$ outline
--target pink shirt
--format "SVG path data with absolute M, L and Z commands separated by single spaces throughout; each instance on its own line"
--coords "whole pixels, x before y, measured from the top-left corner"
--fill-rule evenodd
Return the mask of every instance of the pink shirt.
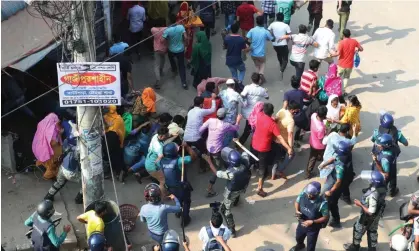
M 311 121 L 310 130 L 311 131 L 309 141 L 311 148 L 322 150 L 320 149 L 325 149 L 326 145 L 323 145 L 322 141 L 325 136 L 326 128 L 323 122 L 324 121 L 319 121 L 317 118 L 317 113 L 313 113 L 311 117 Z
M 201 82 L 197 87 L 197 96 L 201 96 L 201 95 L 205 90 L 207 82 L 214 82 L 216 86 L 217 89 L 219 85 L 224 83 L 228 80 L 225 78 L 213 77 L 211 78 L 205 79 L 201 81 Z
M 206 130 L 208 129 L 208 136 L 206 146 L 207 144 L 207 150 L 211 153 L 215 154 L 221 151 L 223 147 L 223 141 L 226 133 L 230 131 L 238 131 L 239 129 L 239 125 L 233 125 L 227 122 L 220 120 L 216 118 L 210 118 L 200 127 L 199 131 L 201 134 Z
M 153 27 L 151 30 L 151 32 L 154 37 L 154 51 L 162 52 L 166 53 L 168 49 L 166 40 L 162 37 L 163 33 L 163 31 L 167 28 L 165 27 Z

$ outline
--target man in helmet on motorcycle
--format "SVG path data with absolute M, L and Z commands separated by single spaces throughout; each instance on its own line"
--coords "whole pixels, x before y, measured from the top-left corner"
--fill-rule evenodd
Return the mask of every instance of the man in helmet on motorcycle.
M 383 174 L 389 186 L 389 192 L 391 197 L 396 196 L 399 191 L 397 187 L 397 169 L 396 164 L 397 158 L 396 153 L 392 150 L 393 145 L 393 141 L 391 135 L 387 134 L 382 134 L 377 138 L 376 143 L 376 153 L 372 153 L 373 164 L 372 165 L 372 170 L 377 170 Z
M 190 211 L 192 186 L 190 184 L 187 179 L 187 174 L 186 170 L 182 173 L 182 162 L 185 165 L 190 163 L 197 158 L 197 156 L 193 149 L 184 142 L 182 145 L 189 155 L 182 158 L 178 154 L 179 148 L 176 143 L 171 142 L 163 146 L 163 157 L 157 164 L 161 169 L 164 175 L 165 179 L 165 184 L 168 192 L 172 194 L 178 198 L 182 206 L 182 223 L 185 227 L 190 223 L 191 219 L 189 213 Z M 183 173 L 184 177 L 182 178 Z
M 174 206 L 163 204 L 161 202 L 161 192 L 159 187 L 156 183 L 152 183 L 147 185 L 144 191 L 145 200 L 149 203 L 142 206 L 139 214 L 141 222 L 146 222 L 148 227 L 150 237 L 157 242 L 160 243 L 162 242 L 164 234 L 168 230 L 167 213 L 177 213 L 181 211 L 181 206 L 180 202 L 174 195 L 170 195 L 169 198 L 175 201 L 176 205 Z
M 34 251 L 57 251 L 66 238 L 67 234 L 71 229 L 71 225 L 64 225 L 62 234 L 58 237 L 56 234 L 56 230 L 51 218 L 54 215 L 55 211 L 52 201 L 48 200 L 44 200 L 37 206 L 37 211 L 32 214 L 24 223 L 27 227 L 33 227 L 33 230 L 31 238 L 34 249 Z
M 378 224 L 386 205 L 385 198 L 387 190 L 384 175 L 378 171 L 363 171 L 361 174 L 361 179 L 368 180 L 371 186 L 363 195 L 361 201 L 355 199 L 354 204 L 361 208 L 361 214 L 358 220 L 353 227 L 353 239 L 352 243 L 344 244 L 344 249 L 350 251 L 360 251 L 360 244 L 362 240 L 362 236 L 367 232 L 368 246 L 368 251 L 376 251 L 378 235 Z
M 239 198 L 241 193 L 244 193 L 247 187 L 251 177 L 251 173 L 249 163 L 249 156 L 244 152 L 242 156 L 237 150 L 231 150 L 228 155 L 226 160 L 223 160 L 228 163 L 229 168 L 224 171 L 217 171 L 216 167 L 213 164 L 210 157 L 205 156 L 205 158 L 209 164 L 210 168 L 215 175 L 219 178 L 226 179 L 227 183 L 224 194 L 224 199 L 221 206 L 221 211 L 225 218 L 227 222 L 227 226 L 231 232 L 233 239 L 236 235 L 235 225 L 233 215 L 231 211 L 231 207 L 237 205 Z
M 321 184 L 315 181 L 310 183 L 309 183 L 299 195 L 295 203 L 296 216 L 299 222 L 296 231 L 296 237 L 297 245 L 292 248 L 291 251 L 296 251 L 304 249 L 306 246 L 304 243 L 305 238 L 307 237 L 307 251 L 315 251 L 315 249 L 319 233 L 321 228 L 325 227 L 329 219 L 329 215 L 328 204 L 326 200 L 320 195 L 321 188 Z
M 325 186 L 325 190 L 324 194 L 328 197 L 328 204 L 332 218 L 332 219 L 328 225 L 334 228 L 339 228 L 341 227 L 339 210 L 338 203 L 341 196 L 343 192 L 349 190 L 349 187 L 352 182 L 355 175 L 353 170 L 352 159 L 352 145 L 345 141 L 339 141 L 334 147 L 335 152 L 334 157 L 323 163 L 319 166 L 319 170 L 326 166 L 333 163 L 335 167 L 332 172 L 328 175 Z
M 374 130 L 372 135 L 371 140 L 374 144 L 373 150 L 373 154 L 378 154 L 379 152 L 378 145 L 381 137 L 385 134 L 390 135 L 392 140 L 391 147 L 388 148 L 393 152 L 394 158 L 394 162 L 391 167 L 388 180 L 389 184 L 389 190 L 390 196 L 394 197 L 400 191 L 397 187 L 397 158 L 401 152 L 400 148 L 398 144 L 400 141 L 404 146 L 408 146 L 408 141 L 397 127 L 394 126 L 394 119 L 392 115 L 388 113 L 383 113 L 380 117 L 380 124 L 379 128 Z

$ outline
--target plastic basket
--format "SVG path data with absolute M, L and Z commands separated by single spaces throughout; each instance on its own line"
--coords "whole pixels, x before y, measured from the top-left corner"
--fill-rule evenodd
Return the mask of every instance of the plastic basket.
M 139 213 L 139 209 L 134 205 L 130 204 L 124 204 L 119 207 L 120 209 L 120 213 L 123 225 L 124 230 L 125 232 L 129 232 L 135 229 L 136 221 Z

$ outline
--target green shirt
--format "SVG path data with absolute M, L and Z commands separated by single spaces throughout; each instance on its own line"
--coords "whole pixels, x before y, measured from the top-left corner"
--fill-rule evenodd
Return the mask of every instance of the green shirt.
M 186 164 L 190 164 L 192 162 L 192 158 L 189 156 L 185 156 L 184 158 L 184 162 L 185 166 Z M 182 157 L 179 157 L 177 161 L 177 165 L 180 171 L 182 168 Z M 161 164 L 159 160 L 157 164 L 160 168 L 161 166 Z
M 47 234 L 51 242 L 55 247 L 59 248 L 61 245 L 65 240 L 67 235 L 67 234 L 64 230 L 62 233 L 59 237 L 57 236 L 55 231 L 55 227 L 53 224 L 48 228 L 47 233 Z M 33 227 L 33 218 L 35 214 L 34 212 L 24 223 L 25 225 L 29 227 Z M 38 219 L 40 222 L 44 222 L 46 221 L 39 216 L 38 215 Z
M 289 24 L 290 23 L 291 15 L 292 8 L 294 4 L 294 1 L 292 0 L 279 0 L 277 1 L 277 5 L 278 11 L 276 11 L 284 14 L 284 22 Z
M 398 142 L 402 143 L 404 145 L 408 144 L 408 141 L 407 140 L 401 132 L 402 131 L 398 130 L 398 139 L 397 137 Z M 373 134 L 371 138 L 371 141 L 375 144 L 378 137 L 379 134 L 378 129 L 375 129 L 373 132 Z
M 343 179 L 344 173 L 345 172 L 344 167 L 344 163 L 337 159 L 335 161 L 336 178 L 337 179 Z
M 382 168 L 385 173 L 389 173 L 391 164 L 387 158 L 386 158 L 387 156 L 391 158 L 393 154 L 391 151 L 387 150 L 383 150 L 382 152 L 383 156 L 381 159 L 380 163 L 381 163 Z
M 315 201 L 311 202 L 313 203 L 321 201 L 323 201 L 320 207 L 319 211 L 321 212 L 322 216 L 328 216 L 329 214 L 328 204 L 326 200 L 325 200 L 321 197 L 317 197 Z M 303 190 L 298 196 L 296 200 L 297 204 L 298 202 L 299 204 L 302 197 L 303 196 L 304 196 L 305 191 Z

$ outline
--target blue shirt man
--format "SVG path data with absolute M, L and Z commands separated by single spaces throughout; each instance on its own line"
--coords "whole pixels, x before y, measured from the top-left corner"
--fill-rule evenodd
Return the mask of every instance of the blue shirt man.
M 275 39 L 274 38 L 270 32 L 265 28 L 264 29 L 263 24 L 262 22 L 262 26 L 257 26 L 253 28 L 248 32 L 247 37 L 251 42 L 251 56 L 256 57 L 265 57 L 266 41 L 269 40 L 271 41 Z M 256 20 L 260 19 L 258 17 Z
M 110 48 L 109 50 L 109 54 L 110 56 L 120 53 L 124 52 L 125 49 L 129 47 L 130 46 L 126 43 L 121 41 L 121 42 L 114 43 Z
M 183 25 L 181 25 L 177 24 L 169 27 L 165 30 L 162 37 L 167 40 L 168 40 L 168 47 L 170 52 L 175 53 L 179 53 L 184 51 L 185 50 L 184 41 L 184 35 L 186 31 Z
M 146 20 L 146 16 L 145 9 L 137 4 L 136 4 L 128 10 L 127 19 L 130 21 L 130 25 L 129 29 L 132 33 L 136 33 L 142 31 L 144 26 L 144 21 Z

